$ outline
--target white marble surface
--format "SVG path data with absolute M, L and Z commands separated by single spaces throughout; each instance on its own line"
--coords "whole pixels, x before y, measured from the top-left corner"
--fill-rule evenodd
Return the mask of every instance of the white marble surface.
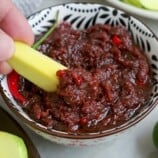
M 120 139 L 116 141 L 110 146 L 108 146 L 108 147 L 103 144 L 95 146 L 85 147 L 79 148 L 67 147 L 53 143 L 37 135 L 31 131 L 26 127 L 19 121 L 25 129 L 31 138 L 33 142 L 37 148 L 41 156 L 41 158 L 106 158 L 158 158 L 158 150 L 153 146 L 152 139 L 152 130 L 154 125 L 158 119 L 158 106 L 149 116 L 139 123 L 135 129 L 128 135 L 124 137 L 120 137 Z M 141 17 L 137 17 L 141 20 L 153 30 L 157 35 L 158 37 L 158 21 L 154 21 L 149 19 L 142 19 Z M 44 4 L 40 7 L 44 7 L 50 4 L 50 6 L 53 2 L 53 0 L 44 0 Z M 1 98 L 1 104 L 3 107 L 7 109 L 5 104 Z

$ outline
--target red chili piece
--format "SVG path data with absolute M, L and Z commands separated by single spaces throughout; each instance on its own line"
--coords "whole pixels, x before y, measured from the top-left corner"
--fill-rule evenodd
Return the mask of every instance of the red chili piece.
M 14 98 L 16 99 L 23 104 L 25 103 L 25 100 L 23 96 L 19 93 L 18 88 L 19 78 L 20 76 L 14 71 L 12 71 L 9 75 L 8 73 L 7 80 L 9 89 Z
M 83 125 L 87 124 L 88 120 L 87 118 L 81 118 L 80 120 L 80 124 Z
M 65 74 L 65 70 L 58 70 L 56 74 L 57 76 L 63 78 Z
M 112 38 L 113 43 L 118 46 L 121 44 L 122 44 L 122 40 L 116 35 L 115 34 Z
M 81 76 L 79 75 L 74 74 L 73 77 L 77 86 L 80 86 L 83 80 Z
M 145 80 L 137 80 L 137 84 L 141 86 L 144 86 L 145 84 Z

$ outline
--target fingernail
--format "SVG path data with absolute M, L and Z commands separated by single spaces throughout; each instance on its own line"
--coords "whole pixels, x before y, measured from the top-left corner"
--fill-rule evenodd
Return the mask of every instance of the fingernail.
M 7 35 L 4 31 L 0 30 L 0 61 L 5 61 L 10 58 L 13 54 L 15 49 L 14 43 L 11 37 Z

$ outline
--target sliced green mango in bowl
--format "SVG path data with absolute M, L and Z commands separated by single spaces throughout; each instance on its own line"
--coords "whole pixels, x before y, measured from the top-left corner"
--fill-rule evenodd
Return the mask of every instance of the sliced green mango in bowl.
M 22 138 L 13 134 L 7 132 L 1 131 L 0 132 L 0 158 L 28 158 L 28 155 L 27 148 Z
M 144 8 L 150 10 L 158 10 L 158 0 L 121 0 L 124 2 L 132 5 L 140 8 Z
M 147 9 L 152 10 L 158 10 L 158 0 L 139 0 L 142 6 Z
M 142 4 L 138 1 L 140 0 L 122 0 L 126 3 L 131 4 L 138 7 L 142 7 Z

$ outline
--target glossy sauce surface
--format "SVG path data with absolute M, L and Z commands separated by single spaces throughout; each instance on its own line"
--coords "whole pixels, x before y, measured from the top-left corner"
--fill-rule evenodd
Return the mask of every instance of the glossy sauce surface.
M 90 27 L 86 30 L 74 30 L 68 23 L 61 23 L 43 44 L 39 48 L 40 51 L 68 67 L 68 70 L 61 70 L 57 72 L 60 83 L 55 93 L 47 93 L 38 88 L 21 77 L 19 88 L 20 93 L 25 97 L 26 102 L 23 106 L 30 116 L 34 119 L 48 127 L 63 131 L 67 131 L 71 133 L 79 133 L 100 131 L 119 125 L 133 117 L 143 106 L 148 99 L 152 83 L 149 65 L 147 59 L 142 51 L 133 43 L 131 35 L 126 29 L 121 26 L 114 27 L 107 25 L 98 24 Z

